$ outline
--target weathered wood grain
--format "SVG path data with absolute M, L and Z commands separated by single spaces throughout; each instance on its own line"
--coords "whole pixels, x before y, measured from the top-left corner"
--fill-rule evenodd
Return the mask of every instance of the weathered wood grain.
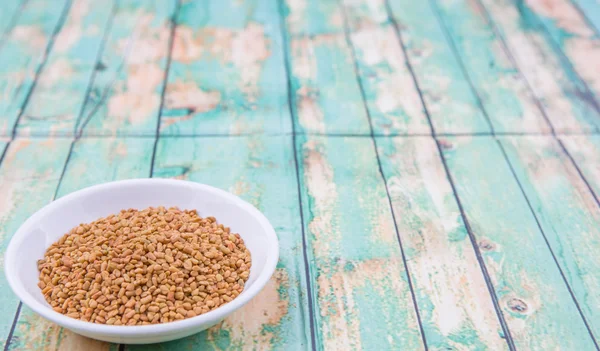
M 504 350 L 509 348 L 502 336 L 502 331 L 473 248 L 449 183 L 434 139 L 424 138 L 377 138 L 376 142 L 380 150 L 382 166 L 387 182 L 397 220 L 398 229 L 406 254 L 408 268 L 410 272 L 429 349 L 434 350 Z
M 18 17 L 20 13 L 21 7 L 25 0 L 5 0 L 2 4 L 2 10 L 0 13 L 0 48 L 1 46 L 7 31 L 11 29 L 13 23 Z
M 582 173 L 583 176 L 590 186 L 595 194 L 596 198 L 600 199 L 600 136 L 595 135 L 593 136 L 561 136 L 560 139 L 569 154 Z
M 285 11 L 284 16 L 288 31 L 291 36 L 310 36 L 329 33 L 343 33 L 343 16 L 339 0 L 277 0 L 285 2 Z
M 131 350 L 177 350 L 190 349 L 213 350 L 306 350 L 310 348 L 310 334 L 307 295 L 302 248 L 302 240 L 296 179 L 291 138 L 281 136 L 257 137 L 216 138 L 164 138 L 160 140 L 157 151 L 154 176 L 191 180 L 222 188 L 241 197 L 255 206 L 269 218 L 278 235 L 280 247 L 280 258 L 275 274 L 258 296 L 218 325 L 206 331 L 180 340 L 157 345 L 127 346 Z
M 372 125 L 373 131 L 376 135 L 405 134 L 431 134 L 431 128 L 421 100 L 419 91 L 407 64 L 407 60 L 400 39 L 389 22 L 385 7 L 382 1 L 347 0 L 343 1 L 344 8 L 344 27 L 357 67 L 357 71 L 364 94 Z
M 546 40 L 544 30 L 536 21 L 532 21 L 530 16 L 520 13 L 512 0 L 481 0 L 487 9 L 483 9 L 495 22 L 500 34 L 510 50 L 520 71 L 529 83 L 534 93 L 539 99 L 545 110 L 547 116 L 556 132 L 576 132 L 597 131 L 600 125 L 600 110 L 595 102 L 589 100 L 585 95 L 586 88 L 582 81 L 568 65 L 564 65 L 552 46 Z M 479 6 L 476 2 L 473 6 Z
M 52 45 L 54 31 L 61 26 L 63 14 L 70 4 L 69 0 L 61 0 L 50 2 L 42 0 L 29 0 L 24 6 L 14 27 L 7 33 L 0 49 L 0 135 L 11 135 L 16 122 L 28 97 L 38 73 L 39 69 L 46 57 L 46 52 Z
M 150 138 L 127 138 L 123 139 L 105 138 L 79 139 L 74 145 L 62 180 L 58 187 L 57 198 L 72 192 L 89 186 L 111 181 L 132 178 L 143 178 L 149 175 L 152 159 L 154 140 Z M 88 351 L 117 349 L 117 346 L 83 337 L 60 327 L 42 318 L 27 307 L 23 305 L 11 342 L 11 350 L 84 350 Z
M 278 134 L 291 132 L 291 125 L 287 104 L 287 85 L 283 54 L 283 47 L 277 1 L 246 1 L 234 3 L 217 0 L 195 2 L 186 2 L 182 6 L 177 17 L 173 53 L 166 91 L 160 135 L 221 134 L 240 134 L 257 133 Z
M 440 19 L 450 36 L 476 90 L 496 132 L 515 132 L 519 133 L 528 132 L 549 132 L 550 129 L 526 82 L 518 72 L 498 37 L 496 36 L 478 3 L 467 0 L 430 0 L 435 9 L 440 15 Z
M 163 91 L 172 25 L 171 20 L 176 8 L 177 0 L 122 0 L 118 2 L 112 25 L 105 44 L 101 59 L 97 66 L 89 94 L 85 104 L 81 119 L 76 128 L 83 129 L 83 135 L 155 135 Z
M 398 0 L 389 0 L 389 16 L 394 18 L 405 46 L 407 55 L 419 85 L 434 128 L 437 133 L 483 133 L 490 132 L 490 125 L 485 116 L 479 108 L 476 96 L 461 65 L 460 58 L 455 55 L 442 26 L 437 19 L 436 14 L 428 1 Z M 385 7 L 385 0 L 377 0 L 368 4 L 379 3 L 381 8 Z
M 473 233 L 476 237 L 511 334 L 517 349 L 530 350 L 595 350 L 595 347 L 540 230 L 496 141 L 488 137 L 464 137 L 447 139 L 442 142 L 444 149 L 443 153 Z
M 359 29 L 350 34 L 351 42 L 357 63 L 359 76 L 365 95 L 366 104 L 371 118 L 374 134 L 429 134 L 431 130 L 418 92 L 410 72 L 407 67 L 402 49 L 395 32 L 390 25 L 383 28 L 378 26 L 369 28 Z
M 578 8 L 581 13 L 582 11 L 584 15 L 588 20 L 594 26 L 597 32 L 600 32 L 600 1 L 596 0 L 571 0 Z
M 596 254 L 600 249 L 600 208 L 569 158 L 565 154 L 556 140 L 549 137 L 523 137 L 521 138 L 504 138 L 500 139 L 514 170 L 533 209 L 566 279 L 594 335 L 600 335 L 600 294 L 595 292 L 600 282 L 600 257 Z
M 298 138 L 297 151 L 300 166 L 305 225 L 308 241 L 308 254 L 312 281 L 314 288 L 315 313 L 318 344 L 327 350 L 348 349 L 383 350 L 392 349 L 421 350 L 423 346 L 415 310 L 389 204 L 386 195 L 384 181 L 379 173 L 372 139 L 360 137 L 313 137 L 303 136 Z
M 52 200 L 70 148 L 71 140 L 36 140 L 16 139 L 10 143 L 3 161 L 0 167 L 0 192 L 2 196 L 0 202 L 0 258 L 1 260 L 12 235 L 29 216 Z M 9 334 L 19 302 L 8 285 L 4 273 L 3 266 L 0 272 L 0 312 L 2 316 L 0 320 L 0 342 L 5 343 Z
M 292 37 L 289 42 L 292 103 L 295 112 L 296 131 L 303 132 L 326 134 L 370 134 L 370 128 L 367 114 L 364 107 L 360 90 L 354 68 L 352 52 L 346 41 L 344 33 L 328 33 L 311 36 Z
M 89 82 L 97 65 L 97 59 L 112 12 L 115 0 L 99 2 L 92 0 L 73 0 L 72 6 L 60 31 L 57 36 L 43 68 L 32 91 L 18 126 L 17 133 L 21 135 L 72 135 L 86 98 Z
M 548 38 L 566 57 L 570 62 L 564 64 L 571 65 L 590 90 L 579 92 L 586 99 L 598 106 L 600 95 L 600 36 L 588 24 L 582 15 L 569 0 L 526 0 L 518 3 L 518 8 L 524 16 L 529 16 L 532 20 L 539 19 L 547 32 Z

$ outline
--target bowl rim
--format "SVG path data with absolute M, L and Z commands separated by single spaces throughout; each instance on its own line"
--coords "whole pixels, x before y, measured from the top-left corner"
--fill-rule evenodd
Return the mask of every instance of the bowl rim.
M 143 178 L 114 181 L 98 184 L 71 193 L 51 202 L 37 211 L 26 220 L 13 235 L 5 252 L 4 269 L 9 286 L 21 301 L 41 316 L 66 328 L 76 330 L 89 330 L 96 334 L 132 336 L 151 333 L 167 333 L 190 328 L 223 318 L 247 303 L 262 290 L 274 272 L 279 258 L 279 245 L 276 233 L 269 221 L 260 211 L 251 204 L 228 192 L 208 185 L 184 180 L 153 178 Z M 21 282 L 14 269 L 16 250 L 25 239 L 25 233 L 43 216 L 51 210 L 78 198 L 85 197 L 92 193 L 100 191 L 112 191 L 118 188 L 141 184 L 186 186 L 201 189 L 232 202 L 247 211 L 258 220 L 265 231 L 269 245 L 273 246 L 267 252 L 264 268 L 260 271 L 254 283 L 233 300 L 213 310 L 201 315 L 173 322 L 136 326 L 120 326 L 92 323 L 68 317 L 37 301 L 27 290 Z

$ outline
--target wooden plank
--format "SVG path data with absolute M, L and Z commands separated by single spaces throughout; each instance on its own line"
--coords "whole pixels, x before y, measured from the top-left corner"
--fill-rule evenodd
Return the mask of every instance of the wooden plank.
M 67 0 L 60 0 L 52 2 L 41 0 L 29 0 L 25 5 L 15 25 L 7 35 L 0 49 L 0 135 L 12 135 L 14 127 L 35 81 L 39 69 L 45 60 L 47 50 L 51 47 L 55 30 L 61 25 L 62 16 L 69 3 Z
M 560 140 L 563 144 L 577 166 L 580 170 L 595 194 L 600 200 L 600 136 L 594 135 L 589 136 L 561 136 Z
M 100 2 L 92 0 L 74 0 L 64 23 L 56 39 L 29 99 L 19 123 L 17 132 L 21 135 L 72 135 L 77 121 L 86 98 L 89 82 L 96 67 L 98 56 L 110 18 L 115 0 Z
M 315 325 L 318 343 L 328 350 L 343 349 L 387 350 L 392 349 L 420 350 L 424 347 L 403 261 L 383 180 L 379 172 L 372 140 L 368 138 L 303 136 L 298 138 L 297 146 L 301 175 L 303 209 L 308 242 L 308 253 L 315 305 Z
M 431 0 L 434 10 L 439 13 L 443 25 L 449 34 L 465 67 L 496 132 L 535 133 L 549 132 L 550 129 L 525 80 L 519 74 L 509 55 L 496 35 L 478 4 L 467 0 Z
M 78 128 L 83 128 L 83 135 L 155 135 L 162 95 L 171 33 L 171 20 L 176 8 L 176 0 L 161 1 L 157 0 L 124 0 L 118 2 L 112 25 L 87 99 Z
M 392 134 L 429 134 L 431 130 L 417 88 L 407 67 L 404 55 L 396 34 L 391 26 L 382 27 L 377 26 L 356 30 L 351 35 L 351 44 L 354 49 L 360 80 L 364 90 L 366 103 L 372 121 L 374 133 L 387 135 Z
M 588 24 L 585 18 L 574 6 L 569 0 L 531 0 L 524 3 L 519 3 L 519 10 L 523 15 L 538 19 L 545 28 L 550 40 L 568 59 L 573 68 L 590 89 L 579 93 L 585 98 L 598 105 L 600 100 L 600 36 Z
M 294 112 L 295 131 L 320 134 L 371 134 L 369 120 L 363 104 L 360 88 L 357 80 L 352 51 L 347 42 L 344 31 L 344 16 L 339 2 L 334 0 L 318 1 L 304 1 L 290 0 L 285 3 L 283 14 L 287 25 L 286 44 L 285 48 L 289 53 L 288 57 L 290 70 L 292 105 Z
M 493 18 L 502 37 L 516 61 L 519 70 L 528 81 L 534 93 L 539 99 L 556 132 L 577 132 L 596 131 L 600 126 L 600 111 L 597 104 L 587 98 L 583 93 L 586 89 L 584 84 L 570 67 L 563 64 L 551 45 L 546 40 L 543 29 L 536 21 L 532 21 L 530 16 L 522 15 L 512 0 L 482 0 L 487 10 L 480 8 Z M 480 7 L 476 2 L 473 6 Z
M 127 347 L 136 350 L 177 350 L 190 349 L 213 350 L 307 350 L 310 346 L 310 334 L 307 295 L 302 249 L 301 227 L 292 145 L 290 138 L 281 136 L 255 136 L 251 137 L 221 138 L 214 137 L 196 138 L 164 138 L 159 141 L 153 176 L 183 179 L 204 183 L 230 191 L 253 204 L 269 218 L 278 235 L 280 246 L 280 259 L 274 275 L 263 290 L 247 305 L 234 313 L 218 325 L 206 331 L 183 339 L 161 344 Z
M 343 15 L 339 0 L 278 0 L 285 2 L 285 9 L 283 15 L 285 19 L 287 30 L 291 36 L 311 36 L 320 34 L 335 33 L 343 33 Z
M 449 183 L 434 139 L 424 138 L 377 138 L 377 145 L 380 150 L 383 171 L 386 177 L 402 243 L 406 253 L 408 266 L 417 298 L 421 318 L 429 349 L 438 350 L 505 350 L 509 348 L 502 336 L 502 330 L 473 248 Z
M 20 13 L 21 7 L 24 1 L 25 0 L 5 0 L 2 4 L 2 12 L 0 12 L 0 45 L 1 47 L 4 37 L 11 28 L 15 21 L 18 17 Z
M 370 134 L 370 128 L 367 114 L 364 107 L 362 97 L 354 68 L 351 48 L 347 44 L 344 34 L 324 34 L 291 38 L 290 45 L 290 55 L 292 102 L 295 113 L 296 131 L 302 132 L 326 134 Z
M 39 139 L 35 140 L 17 139 L 10 143 L 0 169 L 0 193 L 3 194 L 0 203 L 0 259 L 2 259 L 7 246 L 13 234 L 29 216 L 52 200 L 62 172 L 71 144 L 71 140 L 49 140 Z M 2 268 L 0 272 L 0 312 L 3 317 L 0 320 L 0 341 L 5 344 L 10 331 L 19 301 L 9 287 Z
M 229 134 L 240 134 L 257 133 L 278 134 L 292 132 L 287 103 L 287 84 L 284 61 L 280 19 L 277 15 L 277 1 L 246 1 L 233 4 L 217 0 L 195 2 L 184 2 L 177 18 L 172 61 L 168 79 L 160 135 Z
M 436 17 L 436 13 L 428 1 L 398 0 L 389 0 L 390 16 L 394 19 L 405 46 L 407 55 L 421 90 L 423 99 L 427 107 L 434 129 L 438 134 L 449 133 L 490 133 L 490 125 L 485 116 L 478 105 L 478 101 L 458 58 L 454 52 L 442 27 Z M 377 0 L 368 4 L 381 3 L 380 7 L 384 8 L 384 0 Z
M 143 178 L 149 176 L 152 159 L 154 140 L 150 138 L 128 138 L 124 139 L 104 138 L 79 139 L 75 144 L 62 181 L 59 186 L 57 198 L 72 192 L 93 185 L 111 181 L 132 178 Z M 48 321 L 31 311 L 27 306 L 23 306 L 11 342 L 11 349 L 18 350 L 28 349 L 35 350 L 84 350 L 88 351 L 118 349 L 116 345 L 85 338 Z
M 495 139 L 488 137 L 462 137 L 442 140 L 443 153 L 474 236 L 477 240 L 516 348 L 526 350 L 596 350 L 589 334 L 539 228 Z
M 600 280 L 600 257 L 595 254 L 600 248 L 600 208 L 573 164 L 556 140 L 550 137 L 528 137 L 516 138 L 502 138 L 501 142 L 529 201 L 536 215 L 566 279 L 594 335 L 600 335 L 600 295 L 594 292 Z
M 572 0 L 573 2 L 578 8 L 580 12 L 583 12 L 584 16 L 587 17 L 588 21 L 595 27 L 597 32 L 600 32 L 600 1 L 596 0 Z

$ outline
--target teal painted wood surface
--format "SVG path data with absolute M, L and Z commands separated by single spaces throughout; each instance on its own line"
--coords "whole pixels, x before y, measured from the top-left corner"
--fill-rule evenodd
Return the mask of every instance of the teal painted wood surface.
M 329 134 L 370 134 L 370 128 L 368 116 L 363 104 L 360 87 L 356 77 L 353 53 L 344 32 L 344 18 L 339 1 L 328 0 L 323 2 L 313 1 L 289 1 L 282 6 L 288 32 L 285 38 L 285 48 L 288 52 L 288 63 L 290 68 L 291 94 L 292 106 L 294 113 L 295 130 L 304 133 Z M 313 19 L 304 19 L 308 15 L 318 16 Z M 317 20 L 322 17 L 324 22 Z
M 551 45 L 545 40 L 544 29 L 535 21 L 531 20 L 531 16 L 524 14 L 509 0 L 481 0 L 486 8 L 482 8 L 493 20 L 499 32 L 517 63 L 518 68 L 543 106 L 546 114 L 556 132 L 574 132 L 597 131 L 600 126 L 600 111 L 596 102 L 585 94 L 586 87 L 569 66 L 564 65 L 559 56 Z
M 68 14 L 58 34 L 25 107 L 16 132 L 21 135 L 74 135 L 75 127 L 86 98 L 88 84 L 97 65 L 97 56 L 103 42 L 105 32 L 110 23 L 114 1 L 99 3 L 92 0 L 73 0 Z
M 359 78 L 364 89 L 367 107 L 372 121 L 374 133 L 387 135 L 392 134 L 429 134 L 431 130 L 416 87 L 410 72 L 406 65 L 401 46 L 394 31 L 389 25 L 384 28 L 377 27 L 355 31 L 349 34 L 354 58 L 357 62 Z
M 430 0 L 436 10 L 439 14 L 442 22 L 456 48 L 474 86 L 496 132 L 546 132 L 550 129 L 531 92 L 525 80 L 518 74 L 517 69 L 511 61 L 500 40 L 494 33 L 490 25 L 479 6 L 476 2 L 464 0 Z
M 408 269 L 411 274 L 429 350 L 507 350 L 508 346 L 502 336 L 502 331 L 473 248 L 470 241 L 434 140 L 428 137 L 416 138 L 378 138 L 377 143 L 381 154 L 383 171 L 386 178 L 398 224 L 398 230 L 406 253 Z
M 13 234 L 29 216 L 52 200 L 69 151 L 71 142 L 67 140 L 38 140 L 16 139 L 10 143 L 3 159 L 0 171 L 0 193 L 3 194 L 0 204 L 0 259 L 2 259 L 7 246 Z M 19 301 L 9 288 L 2 268 L 0 272 L 0 309 L 2 317 L 0 321 L 0 339 L 4 344 L 8 337 Z
M 312 283 L 318 344 L 327 350 L 344 349 L 384 350 L 389 349 L 419 350 L 424 348 L 402 258 L 386 193 L 384 181 L 378 171 L 373 141 L 367 138 L 333 137 L 304 137 L 298 138 L 297 148 L 301 174 L 302 196 L 306 234 L 308 239 L 308 258 Z M 381 337 L 373 337 L 374 332 Z
M 595 254 L 600 248 L 600 208 L 571 161 L 554 138 L 548 137 L 538 137 L 516 138 L 501 138 L 502 144 L 528 199 L 534 209 L 543 231 L 569 285 L 592 331 L 596 337 L 600 334 L 600 295 L 594 292 L 600 281 L 600 258 Z
M 573 3 L 577 6 L 579 11 L 582 12 L 591 24 L 595 27 L 597 31 L 600 31 L 600 2 L 597 0 L 573 0 Z
M 289 137 L 262 137 L 210 138 L 164 138 L 159 142 L 153 176 L 190 180 L 218 187 L 236 194 L 255 206 L 265 214 L 276 230 L 280 243 L 280 259 L 275 273 L 264 289 L 253 301 L 227 318 L 220 324 L 204 332 L 177 341 L 151 346 L 127 347 L 134 350 L 178 350 L 187 349 L 220 350 L 305 350 L 310 348 L 310 327 L 307 300 L 308 296 L 302 250 L 301 220 L 298 216 L 299 208 L 292 144 Z
M 277 0 L 285 3 L 285 11 L 284 16 L 288 31 L 291 36 L 312 36 L 320 34 L 333 33 L 343 33 L 343 14 L 340 5 L 340 0 Z
M 596 135 L 592 136 L 561 136 L 560 139 L 575 164 L 581 172 L 583 177 L 588 183 L 597 199 L 600 199 L 600 137 Z
M 171 19 L 175 14 L 176 0 L 122 0 L 117 2 L 117 6 L 100 61 L 97 65 L 89 93 L 77 128 L 87 135 L 155 135 L 158 121 L 164 85 L 165 72 L 169 54 L 169 42 L 171 35 Z
M 600 219 L 600 117 L 597 0 L 426 0 L 252 0 L 248 1 L 70 0 L 6 0 L 0 14 L 0 152 L 8 144 L 0 162 L 0 260 L 10 237 L 27 217 L 54 197 L 109 180 L 153 176 L 204 182 L 237 194 L 261 209 L 272 222 L 280 238 L 281 254 L 275 275 L 256 299 L 211 329 L 174 342 L 136 346 L 111 344 L 89 340 L 41 319 L 25 306 L 16 314 L 18 303 L 0 272 L 0 337 L 9 350 L 117 350 L 121 349 L 296 350 L 426 350 L 595 350 L 598 331 L 598 226 Z
M 581 92 L 584 96 L 597 104 L 600 93 L 600 35 L 588 24 L 583 16 L 570 0 L 560 0 L 542 1 L 536 0 L 519 4 L 519 9 L 525 16 L 529 16 L 532 21 L 539 20 L 547 32 L 547 39 L 554 45 L 559 52 L 565 55 L 565 65 L 573 69 L 586 84 L 589 90 Z
M 287 104 L 287 84 L 284 63 L 284 55 L 281 31 L 282 22 L 278 15 L 277 1 L 245 1 L 232 4 L 217 0 L 184 3 L 176 19 L 176 29 L 172 60 L 167 85 L 160 135 L 235 134 L 262 133 L 271 134 L 290 133 L 291 126 Z
M 568 350 L 595 350 L 593 342 L 547 246 L 543 236 L 496 141 L 487 137 L 463 137 L 450 139 L 444 142 L 444 156 L 456 185 L 457 193 L 463 203 L 467 219 L 476 238 L 492 280 L 498 300 L 517 349 L 532 350 L 560 349 Z
M 296 131 L 309 133 L 348 134 L 370 134 L 368 117 L 362 102 L 362 98 L 359 85 L 355 77 L 352 52 L 343 33 L 328 33 L 311 36 L 293 37 L 288 38 L 288 46 L 290 55 L 292 104 L 295 111 Z
M 45 60 L 46 50 L 52 47 L 55 32 L 59 29 L 62 23 L 62 18 L 71 3 L 66 0 L 59 0 L 51 3 L 43 0 L 29 0 L 23 8 L 13 28 L 7 33 L 0 49 L 0 90 L 2 94 L 0 100 L 0 135 L 9 135 L 13 133 L 14 127 L 38 75 L 38 71 Z
M 0 46 L 1 46 L 5 36 L 17 19 L 19 18 L 20 8 L 25 0 L 7 0 L 2 3 L 2 12 L 0 12 Z
M 147 138 L 142 139 L 130 138 L 124 139 L 102 138 L 98 139 L 90 138 L 76 141 L 73 147 L 64 175 L 58 187 L 57 198 L 86 187 L 110 181 L 132 178 L 143 178 L 149 176 L 152 160 L 152 155 L 154 140 Z M 60 350 L 117 350 L 117 346 L 83 337 L 60 327 L 40 317 L 24 305 L 17 322 L 11 343 L 11 350 L 37 349 Z
M 420 98 L 419 92 L 410 70 L 399 38 L 388 21 L 386 10 L 381 1 L 370 1 L 344 1 L 344 28 L 346 32 L 346 38 L 352 50 L 353 58 L 357 66 L 357 74 L 361 83 L 372 124 L 373 132 L 378 135 L 403 134 L 429 134 L 431 129 Z
M 397 0 L 389 0 L 389 16 L 394 18 L 397 24 L 415 75 L 417 79 L 434 128 L 437 133 L 481 133 L 490 132 L 490 125 L 485 116 L 478 106 L 477 98 L 461 65 L 460 57 L 455 55 L 442 26 L 437 19 L 436 14 L 429 1 Z M 381 3 L 380 7 L 384 7 L 383 0 L 379 0 Z

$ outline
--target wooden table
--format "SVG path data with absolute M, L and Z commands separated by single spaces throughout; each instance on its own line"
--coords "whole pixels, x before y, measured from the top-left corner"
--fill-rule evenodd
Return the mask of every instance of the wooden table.
M 153 176 L 193 180 L 226 189 L 253 203 L 267 215 L 279 234 L 282 256 L 273 278 L 255 300 L 214 328 L 181 340 L 150 346 L 113 345 L 86 339 L 41 319 L 18 301 L 0 274 L 0 337 L 8 349 L 65 350 L 221 350 L 225 349 L 338 350 L 595 350 L 600 333 L 600 6 L 599 0 L 348 0 L 195 0 L 2 0 L 0 14 L 0 133 L 3 137 L 0 173 L 0 256 L 15 230 L 30 214 L 54 199 L 86 186 L 119 179 Z

